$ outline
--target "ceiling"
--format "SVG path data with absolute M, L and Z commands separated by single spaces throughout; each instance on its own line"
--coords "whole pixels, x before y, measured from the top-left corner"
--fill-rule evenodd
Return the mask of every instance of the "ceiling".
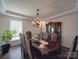
M 77 0 L 0 0 L 0 13 L 8 14 L 7 13 L 13 14 L 17 16 L 20 16 L 31 19 L 35 18 L 36 14 L 36 9 L 39 9 L 40 18 L 46 19 L 47 18 L 51 18 L 49 17 L 54 16 L 61 13 L 72 10 L 77 9 Z

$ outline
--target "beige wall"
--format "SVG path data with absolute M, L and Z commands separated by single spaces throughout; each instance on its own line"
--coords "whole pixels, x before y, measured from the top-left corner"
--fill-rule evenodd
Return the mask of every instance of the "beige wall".
M 67 47 L 71 47 L 72 42 L 75 36 L 77 35 L 78 31 L 78 16 L 77 12 L 76 12 L 66 15 L 53 19 L 46 21 L 46 23 L 51 22 L 49 21 L 56 22 L 62 22 L 62 45 Z M 46 27 L 43 28 L 45 29 Z M 45 31 L 45 30 L 44 30 L 44 31 Z
M 29 21 L 23 20 L 23 33 L 25 34 L 26 31 L 30 31 L 34 34 L 39 32 L 39 29 L 33 26 L 32 21 Z
M 9 19 L 2 16 L 0 16 L 0 34 L 4 32 L 4 31 L 9 29 L 10 25 L 9 23 Z

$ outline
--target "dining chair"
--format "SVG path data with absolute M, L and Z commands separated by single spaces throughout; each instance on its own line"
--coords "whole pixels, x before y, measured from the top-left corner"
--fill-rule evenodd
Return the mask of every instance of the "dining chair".
M 48 41 L 48 33 L 43 33 L 43 38 L 42 39 L 46 41 Z
M 78 37 L 77 35 L 73 41 L 72 45 L 70 49 L 70 51 L 67 57 L 67 59 L 78 59 L 78 52 L 76 51 L 78 44 L 77 46 L 78 42 Z
M 24 59 L 25 59 L 28 54 L 27 51 L 25 40 L 25 35 L 21 33 L 20 34 L 21 45 L 21 52 Z
M 42 59 L 41 53 L 40 50 L 39 50 L 31 44 L 35 43 L 31 41 L 33 40 L 31 40 L 26 37 L 25 40 L 26 45 L 27 49 L 27 51 L 29 59 Z
M 25 38 L 25 46 L 26 46 L 29 59 L 33 59 L 32 53 L 31 50 L 30 40 L 26 37 Z

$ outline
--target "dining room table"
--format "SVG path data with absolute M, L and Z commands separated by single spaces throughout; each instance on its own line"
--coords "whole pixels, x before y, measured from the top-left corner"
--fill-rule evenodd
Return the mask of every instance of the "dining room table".
M 40 39 L 34 39 L 34 43 L 33 41 L 32 46 L 33 46 L 38 49 L 41 53 L 43 59 L 54 59 L 59 58 L 58 55 L 59 57 L 60 51 L 60 46 L 59 42 L 55 42 L 50 40 L 48 41 Z
M 43 40 L 38 40 L 34 39 L 36 40 L 32 43 L 32 47 L 33 46 L 41 51 L 42 55 L 49 54 L 47 53 L 51 50 L 48 48 L 49 43 L 47 41 Z

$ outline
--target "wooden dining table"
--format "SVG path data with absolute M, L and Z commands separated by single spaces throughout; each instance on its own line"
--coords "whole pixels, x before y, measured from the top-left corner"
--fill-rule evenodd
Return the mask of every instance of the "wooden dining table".
M 51 50 L 48 48 L 48 45 L 49 43 L 43 40 L 38 40 L 31 45 L 33 46 L 40 50 L 42 54 L 42 55 L 47 54 L 49 54 L 47 53 Z

